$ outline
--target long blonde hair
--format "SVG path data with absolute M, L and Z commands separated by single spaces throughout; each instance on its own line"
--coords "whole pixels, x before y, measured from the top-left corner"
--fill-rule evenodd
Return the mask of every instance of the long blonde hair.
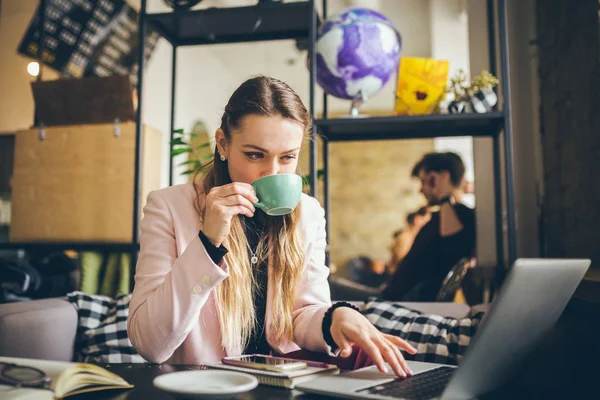
M 264 328 L 274 332 L 277 341 L 293 341 L 292 310 L 304 263 L 303 239 L 299 230 L 301 208 L 299 205 L 291 214 L 277 217 L 266 217 L 265 233 L 259 241 L 257 252 L 259 263 L 263 262 L 267 254 L 269 258 L 269 282 L 277 292 L 273 299 L 271 325 Z M 229 277 L 214 289 L 214 293 L 222 336 L 222 347 L 231 349 L 241 344 L 243 350 L 256 328 L 256 316 L 254 306 L 254 293 L 256 286 L 248 252 L 248 241 L 246 236 L 242 218 L 234 215 L 229 234 L 223 245 L 229 250 L 225 258 L 229 266 Z M 220 127 L 224 132 L 227 143 L 231 140 L 232 130 L 238 128 L 243 118 L 248 115 L 279 116 L 301 124 L 307 138 L 311 125 L 311 118 L 299 97 L 288 85 L 279 80 L 263 76 L 248 79 L 234 92 L 225 108 Z M 197 199 L 195 207 L 201 217 L 204 213 L 200 199 L 203 193 L 207 193 L 214 187 L 231 183 L 227 162 L 220 159 L 220 155 L 216 147 L 214 158 L 202 181 L 198 179 L 200 171 L 195 172 L 194 185 Z

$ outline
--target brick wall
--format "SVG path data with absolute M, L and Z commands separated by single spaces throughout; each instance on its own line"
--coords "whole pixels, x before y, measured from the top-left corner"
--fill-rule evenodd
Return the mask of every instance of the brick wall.
M 329 174 L 330 192 L 330 260 L 338 267 L 342 267 L 350 258 L 361 255 L 365 255 L 383 260 L 389 258 L 389 246 L 393 232 L 403 227 L 406 214 L 423 205 L 425 201 L 418 191 L 418 183 L 410 177 L 412 167 L 424 153 L 434 151 L 433 139 L 425 140 L 409 140 L 362 142 L 336 142 L 330 144 Z M 299 164 L 302 172 L 308 173 L 308 151 L 304 150 Z M 320 200 L 322 203 L 322 185 L 320 185 Z
M 598 0 L 537 0 L 536 9 L 539 62 L 542 139 L 544 164 L 545 204 L 545 245 L 548 257 L 591 257 L 596 268 L 600 267 L 600 153 L 600 49 Z

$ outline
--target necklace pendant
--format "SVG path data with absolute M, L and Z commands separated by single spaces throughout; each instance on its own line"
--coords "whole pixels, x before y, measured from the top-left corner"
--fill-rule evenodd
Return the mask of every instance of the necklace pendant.
M 257 263 L 258 261 L 258 260 L 257 256 L 252 256 L 251 259 L 251 264 L 253 265 Z

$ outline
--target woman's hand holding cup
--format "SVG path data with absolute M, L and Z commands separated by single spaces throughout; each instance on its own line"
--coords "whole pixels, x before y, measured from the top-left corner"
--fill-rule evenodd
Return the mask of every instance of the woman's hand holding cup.
M 232 216 L 241 214 L 249 217 L 253 217 L 255 210 L 254 203 L 258 202 L 254 189 L 250 184 L 235 182 L 234 183 L 212 188 L 206 197 L 204 216 L 204 225 L 202 230 L 205 236 L 217 247 L 223 243 L 228 235 L 231 227 Z

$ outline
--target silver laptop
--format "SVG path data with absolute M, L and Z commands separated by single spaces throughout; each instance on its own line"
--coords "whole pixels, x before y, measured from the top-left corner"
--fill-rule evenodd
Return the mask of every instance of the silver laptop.
M 411 361 L 407 362 L 415 375 L 404 380 L 392 374 L 382 374 L 375 365 L 338 375 L 317 378 L 297 386 L 299 390 L 310 393 L 353 399 L 435 399 L 472 399 L 487 393 L 503 384 L 532 347 L 553 327 L 588 269 L 591 260 L 519 259 L 515 263 L 492 306 L 484 318 L 481 327 L 471 343 L 459 367 Z

